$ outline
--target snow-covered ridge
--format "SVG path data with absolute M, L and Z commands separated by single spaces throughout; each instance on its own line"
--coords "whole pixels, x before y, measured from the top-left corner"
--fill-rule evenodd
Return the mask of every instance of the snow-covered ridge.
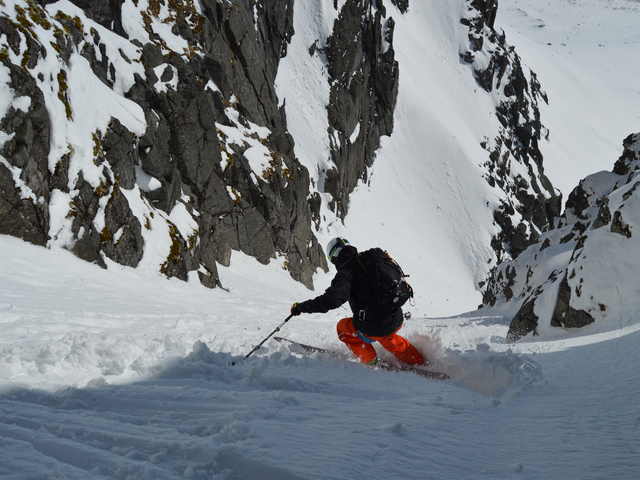
M 611 172 L 600 172 L 586 177 L 567 199 L 566 210 L 555 229 L 542 235 L 540 243 L 529 248 L 515 261 L 506 263 L 498 269 L 497 281 L 490 284 L 494 295 L 492 303 L 511 301 L 523 302 L 511 325 L 509 339 L 516 340 L 527 334 L 549 336 L 555 335 L 550 327 L 583 327 L 595 322 L 602 328 L 612 328 L 611 321 L 616 325 L 625 326 L 635 322 L 640 306 L 637 300 L 635 279 L 640 265 L 637 260 L 638 242 L 636 230 L 640 220 L 637 189 L 640 185 L 640 134 L 634 134 L 625 139 L 623 153 Z
M 526 247 L 538 241 L 539 234 L 552 226 L 561 209 L 562 194 L 556 190 L 544 173 L 543 157 L 538 144 L 549 136 L 549 132 L 543 125 L 538 104 L 542 102 L 548 103 L 548 99 L 535 74 L 522 60 L 501 30 L 495 28 L 496 2 L 483 2 L 471 1 L 468 13 L 460 21 L 469 28 L 469 38 L 468 49 L 461 49 L 460 56 L 463 61 L 470 64 L 479 85 L 494 98 L 496 109 L 496 116 L 501 124 L 493 137 L 484 139 L 481 144 L 488 153 L 488 159 L 483 162 L 484 176 L 491 186 L 500 190 L 502 198 L 494 213 L 494 220 L 502 229 L 491 243 L 498 257 L 498 264 L 503 260 L 517 257 Z

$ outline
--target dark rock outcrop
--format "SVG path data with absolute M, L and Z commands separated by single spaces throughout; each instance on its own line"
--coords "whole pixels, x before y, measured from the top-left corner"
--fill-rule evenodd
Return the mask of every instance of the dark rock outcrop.
M 0 54 L 0 60 L 10 69 L 14 94 L 31 98 L 29 112 L 10 111 L 0 126 L 9 137 L 1 153 L 7 162 L 0 164 L 0 230 L 41 245 L 58 241 L 84 259 L 105 266 L 105 258 L 134 268 L 145 256 L 145 236 L 161 234 L 170 239 L 170 252 L 158 268 L 164 274 L 184 279 L 195 269 L 205 286 L 219 285 L 217 265 L 229 265 L 231 250 L 239 250 L 265 263 L 280 255 L 292 276 L 312 289 L 312 276 L 317 268 L 327 269 L 326 259 L 312 231 L 312 209 L 319 211 L 318 196 L 309 196 L 309 174 L 294 156 L 294 141 L 288 132 L 284 108 L 279 104 L 274 85 L 279 63 L 293 35 L 293 0 L 221 2 L 214 0 L 171 2 L 152 0 L 139 13 L 145 35 L 131 34 L 122 18 L 122 0 L 71 0 L 85 15 L 72 16 L 56 8 L 56 2 L 41 0 L 16 7 L 18 22 L 0 15 L 0 29 L 12 51 Z M 332 206 L 343 218 L 348 209 L 348 196 L 371 164 L 381 135 L 391 134 L 399 71 L 392 47 L 393 24 L 381 0 L 347 0 L 325 52 L 331 72 L 330 138 L 339 140 L 332 149 L 336 169 L 327 174 L 326 190 L 334 195 Z M 57 158 L 49 158 L 50 119 L 40 87 L 49 84 L 64 108 L 67 121 L 74 122 L 73 91 L 67 86 L 73 55 L 83 56 L 97 80 L 111 89 L 117 88 L 122 60 L 137 73 L 125 96 L 142 108 L 147 127 L 143 135 L 131 133 L 122 118 L 111 118 L 109 125 L 98 129 L 88 141 L 93 147 L 92 173 L 84 172 L 72 145 Z M 56 231 L 50 231 L 49 202 L 52 195 L 60 200 L 58 213 L 69 203 L 68 213 L 56 222 Z M 59 63 L 48 79 L 34 68 L 48 56 Z M 133 47 L 128 54 L 106 42 L 115 34 Z M 185 230 L 170 219 L 177 210 L 192 219 Z M 263 155 L 260 167 L 247 151 L 259 147 Z M 42 31 L 52 32 L 56 42 L 42 43 Z M 393 1 L 402 12 L 408 8 L 408 0 Z M 171 43 L 165 38 L 167 25 L 175 38 Z M 152 233 L 151 219 L 163 223 Z M 179 52 L 174 45 L 187 45 Z M 352 135 L 359 124 L 360 134 Z
M 546 94 L 542 90 L 535 73 L 523 66 L 520 58 L 507 43 L 504 33 L 500 34 L 493 28 L 499 2 L 492 0 L 469 0 L 468 13 L 460 22 L 469 28 L 469 49 L 459 55 L 462 61 L 471 65 L 479 86 L 494 96 L 498 104 L 495 114 L 500 123 L 498 135 L 493 139 L 485 139 L 481 145 L 488 153 L 488 158 L 484 163 L 485 177 L 489 185 L 501 191 L 501 200 L 493 215 L 495 223 L 500 227 L 500 231 L 493 239 L 491 244 L 497 256 L 497 262 L 484 285 L 483 304 L 496 304 L 493 285 L 503 282 L 504 277 L 499 268 L 501 263 L 518 257 L 524 250 L 540 241 L 540 234 L 552 228 L 560 213 L 562 198 L 544 174 L 543 157 L 538 144 L 548 133 L 541 122 L 538 104 L 540 100 L 547 102 Z M 488 65 L 484 62 L 476 62 L 476 52 L 481 52 L 489 57 Z M 528 174 L 514 173 L 525 170 Z
M 474 70 L 479 85 L 488 92 L 496 91 L 501 103 L 496 107 L 496 115 L 503 126 L 491 149 L 487 143 L 482 145 L 489 151 L 489 161 L 485 163 L 488 172 L 486 178 L 491 185 L 501 189 L 507 196 L 493 216 L 501 231 L 494 243 L 499 260 L 507 254 L 506 258 L 516 257 L 529 246 L 537 242 L 539 233 L 548 230 L 560 214 L 562 198 L 544 174 L 543 157 L 537 144 L 547 132 L 541 123 L 538 105 L 539 100 L 548 101 L 533 71 L 527 74 L 519 56 L 507 43 L 504 35 L 499 35 L 492 27 L 498 2 L 488 1 L 474 1 L 484 14 L 469 20 L 471 50 L 484 48 L 489 51 L 491 58 L 486 68 Z M 511 162 L 518 162 L 530 172 L 526 178 L 512 173 Z M 485 39 L 478 43 L 478 38 Z
M 201 10 L 190 0 L 169 3 L 152 1 L 141 14 L 149 36 L 147 43 L 131 40 L 140 47 L 140 59 L 130 59 L 120 50 L 119 54 L 129 63 L 142 62 L 145 76 L 138 75 L 127 97 L 142 107 L 149 128 L 139 139 L 114 117 L 106 132 L 94 134 L 94 163 L 102 169 L 100 185 L 87 182 L 81 171 L 77 178 L 68 178 L 72 149 L 57 161 L 53 173 L 48 169 L 49 121 L 42 94 L 29 71 L 50 52 L 59 57 L 60 100 L 64 102 L 69 121 L 74 117 L 66 86 L 68 62 L 75 51 L 83 55 L 97 78 L 112 89 L 117 73 L 98 28 L 88 28 L 81 19 L 58 11 L 53 18 L 42 8 L 55 2 L 43 0 L 16 9 L 20 16 L 17 24 L 2 16 L 0 27 L 17 55 L 22 51 L 20 31 L 29 45 L 21 66 L 12 64 L 8 55 L 1 56 L 4 64 L 11 69 L 12 87 L 17 94 L 33 98 L 29 113 L 10 111 L 1 124 L 4 133 L 15 136 L 3 146 L 3 154 L 9 165 L 0 165 L 2 231 L 44 246 L 49 239 L 48 204 L 51 190 L 72 194 L 69 216 L 73 243 L 67 246 L 80 257 L 104 266 L 104 256 L 124 265 L 136 266 L 144 255 L 143 220 L 135 216 L 123 191 L 132 191 L 137 185 L 136 168 L 159 184 L 158 188 L 141 189 L 153 216 L 154 208 L 169 215 L 179 203 L 198 223 L 197 228 L 188 239 L 167 219 L 172 246 L 166 262 L 158 267 L 167 275 L 186 279 L 189 271 L 197 269 L 203 282 L 210 286 L 219 284 L 216 264 L 228 265 L 231 249 L 240 250 L 267 264 L 276 254 L 285 255 L 292 276 L 311 288 L 314 269 L 327 265 L 311 229 L 308 173 L 296 160 L 283 109 L 279 107 L 274 82 L 280 58 L 285 55 L 293 30 L 293 0 L 278 0 L 257 5 L 249 0 L 232 5 L 210 0 L 200 2 Z M 254 172 L 244 155 L 247 143 L 227 142 L 217 125 L 246 126 L 250 123 L 268 128 L 269 134 L 260 140 L 273 157 L 268 170 Z M 90 19 L 124 38 L 128 37 L 122 24 L 121 0 L 73 1 Z M 161 21 L 172 26 L 172 33 L 189 42 L 185 51 L 172 51 L 153 26 L 163 4 L 170 14 Z M 35 32 L 40 28 L 56 32 L 56 45 L 41 45 Z M 235 112 L 237 125 L 226 116 L 229 108 Z M 222 153 L 230 159 L 223 170 Z
M 146 78 L 140 78 L 127 96 L 143 107 L 150 128 L 140 140 L 138 153 L 144 170 L 160 180 L 162 187 L 147 196 L 160 209 L 169 213 L 183 194 L 188 197 L 188 208 L 198 212 L 198 241 L 191 254 L 208 273 L 207 282 L 217 283 L 216 264 L 228 265 L 231 249 L 238 249 L 266 264 L 279 252 L 286 256 L 292 276 L 311 288 L 313 271 L 319 266 L 326 268 L 323 255 L 310 229 L 310 215 L 306 199 L 308 195 L 308 174 L 294 157 L 292 139 L 286 130 L 284 111 L 279 108 L 274 83 L 279 60 L 286 52 L 286 45 L 292 34 L 292 1 L 267 2 L 257 8 L 258 24 L 254 24 L 253 4 L 238 8 L 229 8 L 217 2 L 203 1 L 204 16 L 197 19 L 197 25 L 182 23 L 177 26 L 178 32 L 203 54 L 191 57 L 175 55 L 166 59 L 159 45 L 150 43 L 142 47 Z M 225 110 L 232 107 L 239 113 L 240 121 L 266 126 L 272 133 L 263 141 L 274 157 L 273 171 L 266 179 L 255 175 L 244 155 L 247 145 L 226 143 L 215 123 L 232 125 Z M 153 72 L 163 65 L 168 79 L 174 70 L 178 78 L 177 89 L 159 92 L 148 84 L 159 80 Z M 221 166 L 223 151 L 233 159 L 224 170 Z M 203 88 L 211 78 L 219 91 Z M 227 194 L 229 186 L 239 195 L 235 201 Z M 186 268 L 177 276 L 184 277 Z
M 481 14 L 486 23 L 487 27 L 494 30 L 494 25 L 498 9 L 498 0 L 473 0 L 471 3 L 472 6 L 478 10 Z
M 514 317 L 510 324 L 510 326 L 505 339 L 509 342 L 513 342 L 523 337 L 531 332 L 535 334 L 539 319 L 534 310 L 535 304 L 535 299 L 530 299 L 523 305 Z
M 557 301 L 550 324 L 555 327 L 579 328 L 595 322 L 593 316 L 581 309 L 580 310 L 574 309 L 571 305 L 571 289 L 565 275 L 560 285 Z
M 10 88 L 14 91 L 16 97 L 24 97 L 29 99 L 29 106 L 26 112 L 11 106 L 7 114 L 0 122 L 0 130 L 11 138 L 5 142 L 0 152 L 6 163 L 0 161 L 0 234 L 12 235 L 38 245 L 45 245 L 48 239 L 49 219 L 50 177 L 48 164 L 50 125 L 44 97 L 33 78 L 22 68 L 4 60 L 4 64 L 11 72 Z M 4 19 L 0 18 L 0 35 L 4 35 L 19 42 L 11 25 Z
M 524 302 L 512 322 L 506 339 L 513 341 L 539 329 L 541 325 L 568 328 L 581 328 L 595 322 L 601 321 L 623 309 L 628 296 L 635 296 L 624 291 L 634 288 L 632 279 L 640 266 L 636 253 L 637 247 L 634 229 L 640 222 L 637 209 L 640 187 L 638 176 L 640 169 L 640 134 L 633 134 L 623 141 L 624 150 L 611 172 L 600 172 L 586 177 L 569 195 L 565 210 L 554 228 L 544 233 L 542 243 L 532 246 L 517 259 L 507 262 L 499 267 L 490 288 L 495 299 L 507 301 L 514 297 Z
M 333 198 L 330 206 L 343 220 L 347 213 L 349 196 L 360 181 L 366 181 L 366 169 L 373 164 L 374 156 L 383 135 L 391 135 L 393 128 L 393 114 L 398 90 L 399 68 L 393 48 L 393 32 L 395 23 L 392 17 L 387 18 L 383 2 L 370 0 L 362 1 L 348 0 L 341 11 L 325 51 L 331 81 L 330 102 L 328 106 L 329 132 L 331 155 L 335 168 L 326 172 L 324 191 L 331 194 Z M 406 11 L 408 2 L 397 6 Z

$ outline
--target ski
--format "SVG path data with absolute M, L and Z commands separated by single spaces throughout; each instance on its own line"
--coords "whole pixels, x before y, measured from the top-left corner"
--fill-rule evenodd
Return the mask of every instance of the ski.
M 409 373 L 417 375 L 429 379 L 446 380 L 451 377 L 443 373 L 430 371 L 404 364 L 400 366 L 378 359 L 378 362 L 370 368 L 394 372 Z M 273 339 L 279 342 L 288 344 L 290 349 L 294 353 L 317 353 L 330 355 L 351 360 L 353 356 L 327 349 L 304 344 L 281 337 L 273 337 Z

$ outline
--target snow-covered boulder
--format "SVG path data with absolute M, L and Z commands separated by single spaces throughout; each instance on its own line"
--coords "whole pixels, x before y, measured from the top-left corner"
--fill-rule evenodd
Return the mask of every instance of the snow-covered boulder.
M 637 230 L 640 224 L 640 132 L 629 136 L 623 142 L 624 150 L 611 172 L 601 172 L 585 177 L 569 196 L 564 214 L 554 229 L 542 235 L 539 243 L 530 247 L 516 260 L 502 265 L 490 285 L 494 304 L 516 298 L 522 300 L 522 306 L 512 321 L 507 338 L 514 341 L 528 334 L 538 335 L 552 327 L 581 327 L 613 317 L 623 316 L 638 311 L 637 280 L 640 269 L 640 234 Z

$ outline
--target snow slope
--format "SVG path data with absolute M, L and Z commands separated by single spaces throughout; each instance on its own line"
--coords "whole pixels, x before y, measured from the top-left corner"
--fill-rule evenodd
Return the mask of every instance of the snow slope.
M 0 477 L 5 478 L 232 478 L 236 479 L 359 478 L 594 478 L 632 478 L 638 467 L 640 378 L 636 366 L 640 358 L 638 327 L 634 326 L 598 336 L 512 346 L 502 343 L 506 327 L 506 317 L 470 315 L 445 319 L 412 319 L 404 331 L 453 380 L 444 382 L 368 369 L 352 362 L 319 356 L 297 357 L 274 341 L 242 363 L 241 357 L 283 317 L 290 291 L 285 272 L 258 264 L 250 258 L 237 272 L 223 271 L 231 293 L 158 278 L 141 278 L 126 269 L 101 270 L 63 251 L 45 250 L 5 236 L 0 237 L 0 309 L 3 328 L 0 362 Z M 334 348 L 341 348 L 332 333 L 335 315 L 294 318 L 280 334 Z
M 640 58 L 638 54 L 640 31 L 637 26 L 640 15 L 640 3 L 636 0 L 586 0 L 547 2 L 531 0 L 500 0 L 495 27 L 504 29 L 509 42 L 538 77 L 549 98 L 549 105 L 540 105 L 542 121 L 550 131 L 549 142 L 540 142 L 540 148 L 545 156 L 545 172 L 555 187 L 561 190 L 565 199 L 583 177 L 601 170 L 609 170 L 622 151 L 621 143 L 629 134 L 640 131 L 640 91 L 637 80 L 640 76 Z
M 492 201 L 490 190 L 470 184 L 485 127 L 490 132 L 492 106 L 486 96 L 472 95 L 474 83 L 470 70 L 456 61 L 462 31 L 457 24 L 462 2 L 413 2 L 404 18 L 388 5 L 397 21 L 395 43 L 402 74 L 394 136 L 385 139 L 367 184 L 355 191 L 346 225 L 326 223 L 320 233 L 322 241 L 341 233 L 358 246 L 380 245 L 388 248 L 410 274 L 419 296 L 403 331 L 452 381 L 441 382 L 369 369 L 352 362 L 319 356 L 299 357 L 272 341 L 243 363 L 241 358 L 285 318 L 292 303 L 312 295 L 275 262 L 265 266 L 235 251 L 229 268 L 220 268 L 221 281 L 229 291 L 207 289 L 194 282 L 167 280 L 150 269 L 133 270 L 111 263 L 106 271 L 80 260 L 64 250 L 40 248 L 0 235 L 0 478 L 188 478 L 261 479 L 520 478 L 619 479 L 634 478 L 640 465 L 639 323 L 599 325 L 560 335 L 557 339 L 509 345 L 503 341 L 514 310 L 511 305 L 464 314 L 480 301 L 474 284 L 486 254 L 483 243 L 491 234 L 476 201 Z M 598 95 L 616 98 L 607 72 L 594 69 L 593 77 L 575 76 L 572 92 L 561 89 L 565 50 L 557 48 L 557 68 L 542 68 L 552 63 L 534 28 L 522 28 L 523 33 L 512 40 L 524 61 L 535 70 L 551 100 L 542 120 L 551 131 L 545 163 L 547 173 L 557 167 L 555 180 L 586 166 L 578 162 L 564 172 L 562 164 L 573 161 L 574 138 L 585 152 L 601 152 L 608 169 L 621 152 L 614 151 L 629 132 L 600 129 L 587 121 L 598 116 L 600 106 L 578 96 L 600 84 Z M 349 312 L 344 308 L 327 315 L 307 315 L 292 319 L 282 330 L 281 336 L 343 351 L 334 331 L 336 321 Z M 622 0 L 551 3 L 537 14 L 549 26 L 560 13 L 580 24 L 578 7 L 605 14 Z M 569 103 L 556 105 L 554 97 L 573 96 L 589 129 L 572 127 Z M 620 17 L 601 15 L 603 32 L 618 32 Z M 536 7 L 538 1 L 501 1 L 500 9 Z M 630 22 L 637 19 L 636 2 L 625 2 Z M 332 274 L 317 276 L 319 290 L 328 284 Z M 608 57 L 610 71 L 624 64 Z M 489 119 L 475 130 L 475 117 Z M 626 70 L 616 70 L 617 78 L 626 79 Z M 587 29 L 582 37 L 585 43 L 594 32 Z M 554 134 L 554 122 L 567 124 Z M 638 56 L 637 42 L 628 46 Z
M 387 15 L 396 21 L 393 42 L 397 60 L 401 67 L 399 91 L 394 120 L 394 132 L 391 137 L 384 137 L 374 165 L 368 173 L 369 183 L 358 188 L 350 197 L 350 212 L 343 225 L 326 207 L 322 213 L 326 219 L 317 234 L 323 246 L 336 235 L 344 236 L 360 249 L 382 246 L 404 267 L 411 276 L 424 315 L 448 315 L 476 308 L 482 300 L 476 284 L 485 278 L 495 255 L 489 244 L 498 227 L 493 226 L 492 207 L 498 204 L 498 196 L 481 177 L 480 164 L 486 161 L 487 153 L 479 145 L 485 138 L 492 137 L 498 128 L 494 100 L 487 94 L 477 92 L 477 84 L 469 67 L 458 61 L 460 47 L 468 43 L 468 29 L 458 22 L 465 12 L 465 1 L 459 0 L 454 2 L 412 3 L 410 13 L 404 16 L 392 5 L 387 5 Z M 285 102 L 290 128 L 296 141 L 296 155 L 309 170 L 318 185 L 330 159 L 328 144 L 322 146 L 306 132 L 327 129 L 326 108 L 328 90 L 318 87 L 319 78 L 327 77 L 321 64 L 308 55 L 309 44 L 324 31 L 326 18 L 309 6 L 295 11 L 294 28 L 303 35 L 293 37 L 289 55 L 282 60 L 277 83 L 279 94 Z M 320 279 L 319 289 L 327 285 Z

